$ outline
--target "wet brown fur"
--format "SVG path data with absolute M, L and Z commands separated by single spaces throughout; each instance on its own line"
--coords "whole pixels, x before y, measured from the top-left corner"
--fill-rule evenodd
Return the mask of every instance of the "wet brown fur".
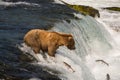
M 42 30 L 38 29 L 34 29 L 32 30 L 31 30 L 27 33 L 26 34 L 24 37 L 24 41 L 27 45 L 31 47 L 35 53 L 39 53 L 40 51 L 41 50 L 44 54 L 44 52 L 48 52 L 48 55 L 53 56 L 54 58 L 56 50 L 60 47 L 58 46 L 66 46 L 68 49 L 73 50 L 75 49 L 75 42 L 72 35 L 70 34 L 63 33 L 53 32 Z

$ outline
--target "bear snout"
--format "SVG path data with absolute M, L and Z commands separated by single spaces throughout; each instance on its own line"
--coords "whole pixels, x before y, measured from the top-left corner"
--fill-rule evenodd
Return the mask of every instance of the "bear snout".
M 72 46 L 71 50 L 75 50 L 77 48 L 73 47 Z
M 75 46 L 71 47 L 72 46 L 68 46 L 68 49 L 73 50 L 77 49 L 76 48 Z

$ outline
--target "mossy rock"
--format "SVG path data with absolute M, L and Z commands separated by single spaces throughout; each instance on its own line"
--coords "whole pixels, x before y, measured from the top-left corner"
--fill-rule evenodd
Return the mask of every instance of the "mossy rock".
M 98 10 L 94 8 L 89 6 L 79 5 L 72 5 L 65 2 L 61 0 L 59 0 L 69 7 L 85 15 L 89 15 L 93 17 L 97 17 L 95 16 L 100 17 L 99 11 Z
M 69 7 L 73 8 L 75 10 L 80 12 L 85 15 L 89 15 L 93 17 L 97 17 L 95 16 L 100 17 L 99 11 L 95 9 L 92 7 L 80 5 L 69 5 Z
M 106 9 L 114 11 L 120 11 L 120 7 L 106 7 L 108 8 L 104 8 L 102 9 Z

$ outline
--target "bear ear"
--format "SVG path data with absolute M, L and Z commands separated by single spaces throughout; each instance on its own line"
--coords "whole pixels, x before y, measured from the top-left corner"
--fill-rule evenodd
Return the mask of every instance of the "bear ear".
M 72 37 L 68 37 L 69 42 L 71 39 L 72 41 Z

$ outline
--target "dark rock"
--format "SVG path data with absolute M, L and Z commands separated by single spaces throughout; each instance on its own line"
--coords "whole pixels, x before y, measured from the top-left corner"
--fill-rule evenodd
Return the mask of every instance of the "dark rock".
M 33 74 L 36 74 L 38 77 L 39 78 L 43 80 L 62 80 L 60 79 L 55 75 L 58 73 L 60 74 L 60 72 L 56 72 L 53 74 L 49 74 L 51 73 L 47 72 L 48 68 L 47 71 L 45 68 L 47 67 L 42 67 L 39 65 L 29 64 L 23 63 L 21 64 L 22 68 L 28 69 L 26 70 L 30 71 L 35 73 Z M 54 71 L 50 70 L 51 71 L 53 72 Z

